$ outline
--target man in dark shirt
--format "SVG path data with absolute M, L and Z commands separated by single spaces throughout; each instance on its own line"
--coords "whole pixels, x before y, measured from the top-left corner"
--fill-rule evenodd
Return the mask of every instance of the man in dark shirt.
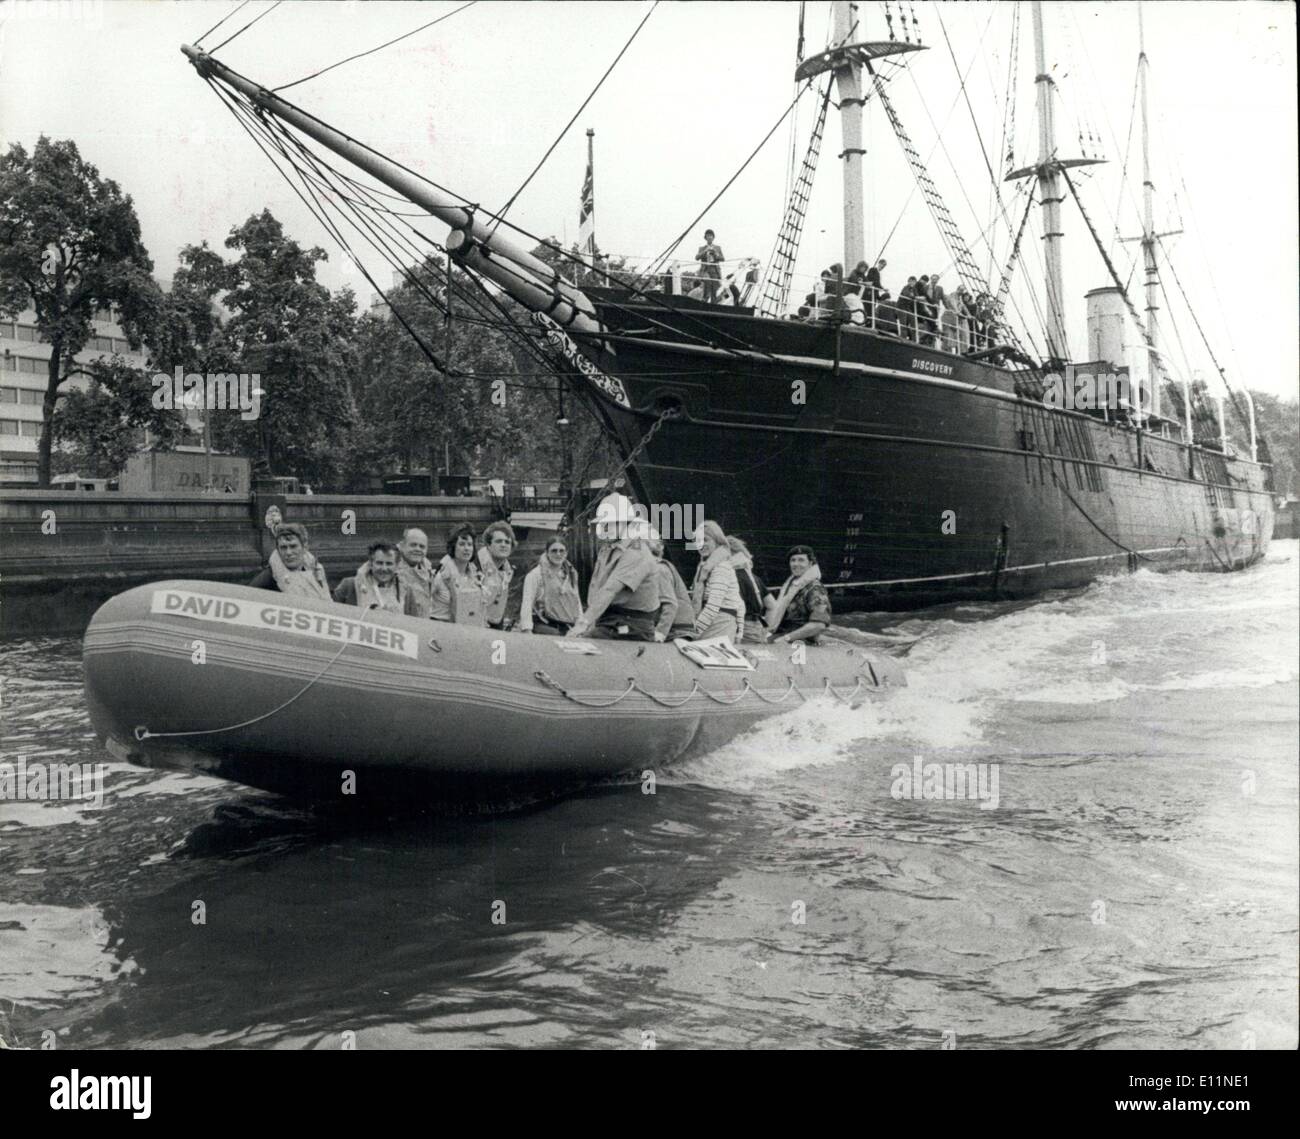
M 806 641 L 816 644 L 818 636 L 828 628 L 831 622 L 831 608 L 828 592 L 822 584 L 815 554 L 810 547 L 801 545 L 792 548 L 789 553 L 790 576 L 769 608 L 765 623 L 772 629 L 769 641 L 784 642 Z

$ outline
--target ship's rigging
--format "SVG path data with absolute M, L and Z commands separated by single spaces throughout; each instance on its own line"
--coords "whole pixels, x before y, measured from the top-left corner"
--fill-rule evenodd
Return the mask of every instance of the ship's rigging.
M 1127 292 L 1133 274 L 1123 277 L 1084 206 L 1068 168 L 1097 162 L 1098 132 L 1080 118 L 1077 135 L 1083 157 L 1061 160 L 1051 139 L 1052 82 L 1043 63 L 1040 4 L 1033 4 L 1039 53 L 1039 155 L 1035 165 L 1008 170 L 999 178 L 985 143 L 955 47 L 937 9 L 939 24 L 989 177 L 991 223 L 979 235 L 987 249 L 990 274 L 996 260 L 992 232 L 1001 224 L 1010 242 L 1005 262 L 994 284 L 982 272 L 887 91 L 888 79 L 901 68 L 889 56 L 921 50 L 920 26 L 913 5 L 883 3 L 889 40 L 874 44 L 860 38 L 858 17 L 833 29 L 826 52 L 804 60 L 805 13 L 800 5 L 795 94 L 786 110 L 733 175 L 649 267 L 641 280 L 622 280 L 628 300 L 640 302 L 637 319 L 657 325 L 651 311 L 662 299 L 644 287 L 706 213 L 730 188 L 825 72 L 828 77 L 801 167 L 795 174 L 793 131 L 785 215 L 760 290 L 759 312 L 776 317 L 787 305 L 830 105 L 852 124 L 873 94 L 881 105 L 962 282 L 971 292 L 990 292 L 1000 313 L 1009 303 L 1033 345 L 1032 325 L 1044 331 L 1048 365 L 1067 360 L 1058 240 L 1061 180 L 1075 202 L 1149 354 L 1150 382 L 1158 410 L 1161 389 L 1165 387 L 1191 438 L 1199 442 L 1216 437 L 1215 415 L 1192 386 L 1178 325 L 1170 322 L 1185 362 L 1182 389 L 1172 382 L 1167 355 L 1156 342 L 1158 298 L 1170 303 L 1156 265 L 1162 242 L 1151 223 L 1149 173 L 1144 172 L 1143 251 L 1147 317 L 1144 322 Z M 238 89 L 207 67 L 206 80 L 348 257 L 441 374 L 462 376 L 428 344 L 356 255 L 342 223 L 404 279 L 421 300 L 449 318 L 451 293 L 434 285 L 430 260 L 434 254 L 451 261 L 449 249 L 407 220 L 428 214 L 393 207 L 410 199 L 352 178 L 321 157 L 262 100 Z M 534 328 L 523 323 L 481 258 L 457 257 L 461 269 L 479 289 L 457 293 L 465 302 L 455 319 L 500 329 L 545 372 L 557 365 Z M 1022 260 L 1035 197 L 1031 183 L 1018 224 L 998 182 L 1022 177 L 1036 181 L 1045 221 L 1039 238 L 1046 250 L 1046 311 L 1032 288 L 1024 290 L 1035 310 L 1033 322 L 1027 320 L 1010 288 L 1015 267 Z M 460 204 L 474 226 L 479 218 L 489 234 L 504 227 L 540 245 L 542 240 L 504 217 L 630 47 L 656 8 L 655 1 L 599 80 L 524 181 L 496 214 L 396 163 L 407 174 Z M 1011 168 L 1016 132 L 1015 101 L 1011 94 L 1019 56 L 1020 5 L 1013 6 L 1000 158 Z M 473 7 L 472 0 L 405 33 L 271 90 L 282 91 L 388 47 Z M 714 324 L 699 321 L 686 335 L 702 346 L 739 355 L 754 348 Z M 1249 422 L 1166 255 L 1163 259 L 1244 427 Z M 861 165 L 860 128 L 849 125 L 843 154 L 848 199 L 853 197 L 851 170 Z M 861 191 L 845 208 L 848 249 L 861 247 Z M 1146 118 L 1146 54 L 1143 46 L 1134 96 Z M 587 273 L 601 268 L 572 251 L 555 250 L 556 258 Z M 224 47 L 275 10 L 278 0 L 217 45 Z M 865 93 L 854 86 L 849 73 L 866 68 L 870 83 Z M 1121 203 L 1128 183 L 1128 142 L 1119 186 Z M 199 39 L 213 34 L 247 5 L 246 0 Z M 1030 357 L 1013 333 L 1008 338 L 1020 360 Z M 961 178 L 957 182 L 973 215 L 975 210 Z M 1026 375 L 1024 395 L 1034 391 Z M 856 12 L 857 4 L 835 7 Z

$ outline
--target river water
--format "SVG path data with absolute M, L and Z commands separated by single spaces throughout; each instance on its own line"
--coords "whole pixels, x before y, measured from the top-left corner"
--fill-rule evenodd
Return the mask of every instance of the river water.
M 77 638 L 33 640 L 0 645 L 6 759 L 108 763 L 102 808 L 79 802 L 0 802 L 0 1032 L 10 1044 L 69 1047 L 801 1047 L 1296 1048 L 1299 547 L 1279 541 L 1264 563 L 1236 576 L 1137 573 L 1026 603 L 996 603 L 857 619 L 860 626 L 921 635 L 906 660 L 910 686 L 860 710 L 810 704 L 662 777 L 651 795 L 634 782 L 493 818 L 420 817 L 353 825 L 237 785 L 117 764 L 95 744 L 82 701 Z M 934 798 L 926 764 L 977 764 L 984 798 Z

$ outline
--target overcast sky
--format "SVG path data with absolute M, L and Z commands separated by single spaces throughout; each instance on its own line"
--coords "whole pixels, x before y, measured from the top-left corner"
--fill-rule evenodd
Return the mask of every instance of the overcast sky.
M 1297 236 L 1295 7 L 1279 0 L 1145 4 L 1146 47 L 1151 63 L 1152 153 L 1159 230 L 1184 230 L 1167 241 L 1175 268 L 1229 377 L 1287 395 L 1297 393 Z M 2 1 L 0 9 L 0 144 L 33 145 L 39 134 L 75 139 L 83 155 L 133 196 L 159 277 L 171 276 L 180 246 L 205 239 L 218 249 L 231 228 L 268 205 L 296 240 L 331 253 L 319 276 L 332 288 L 349 281 L 368 302 L 369 288 L 178 51 L 235 8 L 237 0 Z M 509 215 L 530 232 L 574 240 L 588 126 L 595 129 L 597 235 L 607 253 L 656 255 L 693 220 L 766 134 L 792 98 L 798 4 L 663 3 Z M 402 42 L 293 88 L 286 96 L 332 124 L 489 208 L 513 194 L 651 7 L 650 2 L 510 3 L 483 1 Z M 891 97 L 982 267 L 1002 266 L 1011 238 L 994 210 L 981 143 L 1001 176 L 1013 3 L 915 3 L 923 51 L 890 82 Z M 1126 279 L 1138 248 L 1112 239 L 1140 232 L 1139 131 L 1130 126 L 1137 58 L 1138 5 L 1115 0 L 1105 4 L 1044 3 L 1047 59 L 1059 86 L 1058 154 L 1077 156 L 1080 130 L 1109 163 L 1077 176 L 1098 229 Z M 459 4 L 289 0 L 216 54 L 229 65 L 268 87 L 286 83 L 454 10 Z M 883 114 L 873 100 L 866 114 L 868 251 L 889 258 L 885 284 L 896 292 L 908 275 L 939 271 L 952 286 L 955 275 Z M 688 256 L 707 223 L 729 257 L 768 257 L 783 213 L 791 133 L 787 122 L 681 247 Z M 812 275 L 842 256 L 838 121 L 829 124 L 798 271 Z M 1085 355 L 1083 293 L 1110 280 L 1075 208 L 1065 204 L 1067 321 L 1074 355 Z M 1032 35 L 1028 3 L 1022 5 L 1012 147 L 1016 166 L 1035 159 Z M 1165 342 L 1175 361 L 1213 374 L 1193 324 L 1180 318 Z M 1041 225 L 1033 218 L 1022 272 L 1041 297 Z M 808 54 L 826 43 L 829 3 L 807 5 Z M 272 4 L 254 0 L 203 42 L 210 49 Z M 884 4 L 863 3 L 864 37 L 887 39 Z M 809 93 L 795 124 L 800 159 L 816 106 Z M 1023 199 L 1001 187 L 1014 225 Z M 1182 307 L 1172 275 L 1165 273 L 1176 319 Z M 1025 312 L 1031 304 L 1020 280 L 1013 292 Z M 441 240 L 446 228 L 430 220 L 427 232 Z M 959 66 L 978 130 L 958 84 Z M 1141 308 L 1140 270 L 1132 287 Z M 381 281 L 388 270 L 367 259 Z

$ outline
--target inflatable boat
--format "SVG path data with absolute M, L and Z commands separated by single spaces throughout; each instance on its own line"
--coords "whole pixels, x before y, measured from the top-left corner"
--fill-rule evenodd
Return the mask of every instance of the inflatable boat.
M 821 698 L 855 707 L 904 679 L 897 662 L 856 646 L 826 640 L 819 646 L 589 641 L 513 633 L 420 619 L 226 584 L 180 580 L 140 586 L 112 598 L 97 611 L 84 636 L 85 687 L 93 729 L 117 758 L 152 766 L 179 767 L 297 796 L 325 797 L 405 794 L 430 783 L 445 797 L 508 795 L 650 770 L 715 747 L 763 719 Z

